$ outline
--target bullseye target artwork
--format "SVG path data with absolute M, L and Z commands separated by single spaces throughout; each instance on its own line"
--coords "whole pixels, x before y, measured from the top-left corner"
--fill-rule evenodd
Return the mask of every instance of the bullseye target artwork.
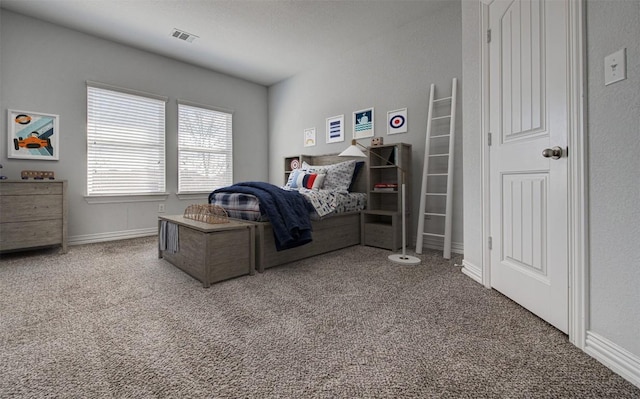
M 392 111 L 387 112 L 387 134 L 392 135 L 390 134 L 407 133 L 407 108 Z
M 12 110 L 8 110 L 8 115 L 7 119 L 8 127 L 8 158 L 15 158 L 41 160 L 59 160 L 58 135 L 58 115 Z

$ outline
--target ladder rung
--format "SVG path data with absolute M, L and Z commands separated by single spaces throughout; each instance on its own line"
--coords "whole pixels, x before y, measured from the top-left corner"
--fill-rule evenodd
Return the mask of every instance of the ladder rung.
M 449 118 L 452 116 L 450 115 L 444 115 L 446 116 L 435 117 L 431 119 L 433 120 L 437 120 L 442 119 Z
M 445 237 L 444 234 L 439 234 L 423 232 L 422 234 L 428 236 L 439 237 L 443 238 Z
M 417 235 L 416 252 L 421 254 L 425 236 L 443 239 L 443 258 L 451 259 L 452 199 L 454 144 L 456 117 L 456 106 L 457 78 L 453 78 L 451 86 L 451 96 L 436 98 L 435 93 L 435 84 L 431 84 L 430 88 L 425 147 L 423 154 L 424 162 L 419 213 Z M 430 170 L 429 163 L 447 162 L 447 158 L 449 163 L 447 167 L 435 165 L 435 169 Z M 442 188 L 432 186 L 434 181 L 446 183 L 446 188 L 443 193 Z M 434 223 L 438 224 L 444 221 L 442 228 L 425 227 Z M 428 203 L 436 201 L 445 203 L 445 206 L 434 206 Z M 448 151 L 444 153 L 445 149 L 444 144 L 448 145 Z M 434 112 L 436 103 L 438 103 L 438 111 Z M 442 172 L 444 169 L 447 173 L 428 173 L 431 172 Z M 432 125 L 438 128 L 432 132 Z M 430 147 L 438 143 L 442 145 L 435 147 Z M 429 192 L 430 188 L 439 192 Z M 431 141 L 431 139 L 441 139 L 438 141 Z M 443 129 L 448 125 L 448 131 Z

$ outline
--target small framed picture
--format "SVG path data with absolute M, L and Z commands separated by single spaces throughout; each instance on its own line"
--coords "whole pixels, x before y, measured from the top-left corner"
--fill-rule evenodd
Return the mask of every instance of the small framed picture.
M 327 134 L 326 143 L 330 143 L 343 142 L 345 138 L 344 135 L 344 115 L 339 115 L 333 117 L 327 118 L 326 123 L 326 130 Z
M 313 128 L 308 128 L 304 130 L 304 147 L 308 147 L 315 146 L 316 144 L 316 129 L 315 127 Z
M 392 134 L 403 133 L 407 133 L 407 127 L 408 123 L 407 118 L 407 108 L 387 112 L 387 134 L 391 135 Z
M 356 139 L 365 138 L 374 136 L 374 107 L 365 109 L 353 112 L 353 138 Z
M 9 109 L 7 118 L 8 128 L 8 158 L 40 160 L 59 160 L 59 116 L 57 115 L 26 111 L 13 110 Z

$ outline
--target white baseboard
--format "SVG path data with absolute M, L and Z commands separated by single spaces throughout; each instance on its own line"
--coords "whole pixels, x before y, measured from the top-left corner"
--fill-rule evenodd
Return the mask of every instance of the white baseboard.
M 443 239 L 441 238 L 425 237 L 423 243 L 423 247 L 425 248 L 437 250 L 443 250 Z M 451 242 L 451 253 L 463 254 L 463 243 L 455 242 Z
M 123 231 L 103 233 L 90 234 L 74 236 L 70 236 L 68 239 L 68 245 L 77 245 L 101 242 L 112 241 L 135 238 L 157 235 L 158 231 L 157 228 L 147 228 L 141 229 Z
M 584 351 L 618 374 L 636 386 L 640 388 L 640 357 L 633 354 L 616 344 L 594 332 L 587 331 L 585 346 Z
M 472 279 L 480 284 L 483 284 L 482 279 L 482 269 L 478 266 L 471 263 L 463 259 L 462 264 L 462 270 L 461 268 L 462 273 L 466 275 Z

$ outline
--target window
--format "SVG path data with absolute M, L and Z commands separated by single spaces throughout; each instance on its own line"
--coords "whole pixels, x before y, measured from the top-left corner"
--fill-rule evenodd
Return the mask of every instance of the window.
M 94 83 L 88 83 L 87 90 L 87 192 L 88 196 L 113 195 L 140 195 L 165 193 L 165 112 L 166 98 L 144 94 Z
M 179 101 L 178 106 L 178 193 L 208 193 L 217 188 L 232 185 L 233 175 L 232 142 L 232 112 L 219 110 Z

